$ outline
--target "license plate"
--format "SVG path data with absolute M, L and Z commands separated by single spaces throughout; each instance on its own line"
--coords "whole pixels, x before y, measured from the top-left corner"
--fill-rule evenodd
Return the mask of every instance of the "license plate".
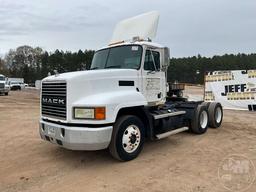
M 50 126 L 48 128 L 48 134 L 51 135 L 55 135 L 55 128 Z

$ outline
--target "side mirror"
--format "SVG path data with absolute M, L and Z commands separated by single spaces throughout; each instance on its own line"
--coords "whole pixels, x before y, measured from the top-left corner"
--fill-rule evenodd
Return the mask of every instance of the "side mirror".
M 170 52 L 168 47 L 165 47 L 164 50 L 164 58 L 162 66 L 162 70 L 165 71 L 167 70 L 169 65 L 170 59 Z

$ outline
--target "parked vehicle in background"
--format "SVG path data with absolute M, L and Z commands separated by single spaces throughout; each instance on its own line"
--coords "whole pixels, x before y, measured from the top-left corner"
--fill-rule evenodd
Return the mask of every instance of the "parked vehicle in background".
M 7 79 L 4 75 L 0 74 L 0 94 L 3 94 L 8 95 L 10 88 L 10 87 L 7 83 Z
M 8 84 L 10 85 L 10 89 L 13 90 L 21 90 L 25 88 L 24 79 L 25 78 L 17 78 L 11 77 L 13 78 L 8 78 Z
M 21 90 L 25 88 L 25 84 L 21 82 L 12 81 L 10 82 L 9 83 L 11 91 L 12 90 Z

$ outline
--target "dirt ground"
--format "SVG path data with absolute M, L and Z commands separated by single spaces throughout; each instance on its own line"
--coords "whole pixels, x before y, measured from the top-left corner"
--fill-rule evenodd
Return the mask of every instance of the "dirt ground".
M 9 96 L 0 96 L 0 192 L 22 192 L 26 191 L 33 192 L 41 191 L 70 192 L 130 191 L 181 192 L 215 192 L 239 189 L 238 191 L 246 190 L 252 192 L 256 192 L 256 182 L 253 183 L 255 172 L 252 163 L 256 164 L 256 113 L 227 110 L 224 111 L 224 119 L 221 129 L 209 129 L 205 135 L 194 135 L 190 133 L 181 133 L 159 141 L 145 143 L 144 149 L 138 158 L 129 162 L 121 163 L 115 160 L 108 154 L 107 150 L 91 152 L 75 151 L 70 151 L 41 140 L 38 133 L 39 107 L 39 94 L 35 91 L 12 91 Z M 241 164 L 246 166 L 244 172 L 240 169 L 229 176 L 229 183 L 223 181 L 223 164 L 229 155 L 235 155 L 247 160 L 247 164 Z M 188 92 L 192 94 L 199 94 L 203 92 L 200 88 L 189 88 Z M 239 173 L 245 174 L 238 180 Z

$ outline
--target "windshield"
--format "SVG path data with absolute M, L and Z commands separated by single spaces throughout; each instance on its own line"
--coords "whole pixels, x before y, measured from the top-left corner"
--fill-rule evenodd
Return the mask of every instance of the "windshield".
M 0 81 L 4 81 L 5 79 L 5 77 L 4 76 L 0 76 Z
M 139 69 L 141 61 L 142 51 L 142 47 L 138 45 L 127 45 L 125 46 L 120 46 L 101 50 L 97 51 L 94 56 L 92 61 L 91 70 L 96 69 L 116 68 L 131 69 Z

